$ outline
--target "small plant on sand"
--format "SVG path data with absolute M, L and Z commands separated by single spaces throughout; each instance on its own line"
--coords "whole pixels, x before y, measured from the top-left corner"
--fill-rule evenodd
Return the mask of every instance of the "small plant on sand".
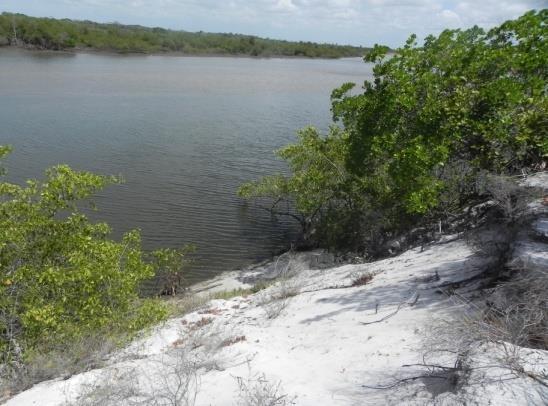
M 246 379 L 240 377 L 236 377 L 238 388 L 238 397 L 237 406 L 287 406 L 296 404 L 295 402 L 295 398 L 284 393 L 283 392 L 280 381 L 274 383 L 267 380 L 265 374 L 258 374 L 260 375 L 251 376 Z
M 373 277 L 374 277 L 373 274 L 369 273 L 365 273 L 365 274 L 358 276 L 357 275 L 353 281 L 352 280 L 351 287 L 353 287 L 362 286 L 367 284 L 372 281 Z
M 299 294 L 300 290 L 301 290 L 299 282 L 295 280 L 283 278 L 271 287 L 260 292 L 257 297 L 257 304 L 263 308 L 268 319 L 274 319 L 278 317 L 287 306 L 289 302 L 289 299 Z

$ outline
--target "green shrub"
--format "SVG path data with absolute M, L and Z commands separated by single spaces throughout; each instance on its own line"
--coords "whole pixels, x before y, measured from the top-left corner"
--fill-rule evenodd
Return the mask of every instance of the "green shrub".
M 378 46 L 366 57 L 366 61 L 376 62 L 373 81 L 365 82 L 362 94 L 349 94 L 354 84 L 347 84 L 333 92 L 333 110 L 335 119 L 341 121 L 349 135 L 349 151 L 346 161 L 348 171 L 366 180 L 366 191 L 376 199 L 396 206 L 405 212 L 424 214 L 439 204 L 439 197 L 445 187 L 445 181 L 438 176 L 443 167 L 455 161 L 465 161 L 476 171 L 483 170 L 506 173 L 541 164 L 548 156 L 547 110 L 548 48 L 546 29 L 548 14 L 547 9 L 537 12 L 532 11 L 513 21 L 509 21 L 487 32 L 477 27 L 466 30 L 446 30 L 437 37 L 429 36 L 420 47 L 415 36 L 411 36 L 404 47 L 397 50 L 394 56 L 386 59 L 386 49 Z
M 348 146 L 348 134 L 339 128 L 333 126 L 326 136 L 322 136 L 318 130 L 312 127 L 308 127 L 298 132 L 298 142 L 287 146 L 277 151 L 277 155 L 286 161 L 291 172 L 291 176 L 280 174 L 265 177 L 257 181 L 245 183 L 238 190 L 239 196 L 246 199 L 262 199 L 273 214 L 289 216 L 300 222 L 305 242 L 314 240 L 320 241 L 329 246 L 338 246 L 350 244 L 361 223 L 361 216 L 368 204 L 367 196 L 361 194 L 357 180 L 346 170 L 345 162 Z
M 546 38 L 547 9 L 536 12 L 532 11 L 487 32 L 477 27 L 466 30 L 446 30 L 437 37 L 428 36 L 420 46 L 414 35 L 392 55 L 387 55 L 388 47 L 377 46 L 365 57 L 366 62 L 375 62 L 372 81 L 365 81 L 361 92 L 357 92 L 353 83 L 347 83 L 332 92 L 333 119 L 344 128 L 333 127 L 325 137 L 312 128 L 300 130 L 298 142 L 277 152 L 288 163 L 290 174 L 275 175 L 242 185 L 238 194 L 245 199 L 257 199 L 275 214 L 292 216 L 302 224 L 305 238 L 324 246 L 365 249 L 374 253 L 388 240 L 424 221 L 442 220 L 480 196 L 474 185 L 478 173 L 512 174 L 523 169 L 544 168 L 548 155 L 548 108 L 546 83 L 548 78 L 548 42 Z
M 137 292 L 140 284 L 155 275 L 155 268 L 144 260 L 139 232 L 127 232 L 119 243 L 109 238 L 109 227 L 103 223 L 91 223 L 77 206 L 103 187 L 119 180 L 115 178 L 74 171 L 67 166 L 61 165 L 47 170 L 45 182 L 30 180 L 23 186 L 0 182 L 0 363 L 20 359 L 26 350 L 39 346 L 44 350 L 59 343 L 79 339 L 95 331 L 109 329 L 136 331 L 167 316 L 167 309 L 159 302 L 139 299 Z M 9 148 L 0 146 L 0 157 L 9 153 Z
M 195 251 L 195 245 L 187 245 L 180 249 L 159 249 L 151 253 L 149 257 L 151 263 L 155 269 L 155 278 L 154 294 L 161 295 L 174 295 L 181 291 L 184 286 L 184 272 L 191 263 L 187 256 Z

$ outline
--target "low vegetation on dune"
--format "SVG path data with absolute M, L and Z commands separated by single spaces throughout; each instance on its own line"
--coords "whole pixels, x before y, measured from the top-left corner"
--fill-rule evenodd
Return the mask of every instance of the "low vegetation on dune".
M 334 58 L 363 56 L 367 49 L 362 47 L 306 42 L 295 42 L 262 38 L 254 36 L 226 33 L 189 32 L 114 23 L 101 24 L 89 21 L 75 21 L 66 19 L 38 18 L 20 14 L 2 13 L 0 17 L 0 46 L 17 45 L 37 49 L 59 50 L 86 49 L 124 53 L 161 53 L 174 52 L 193 55 L 239 55 L 268 57 L 273 56 L 327 58 Z

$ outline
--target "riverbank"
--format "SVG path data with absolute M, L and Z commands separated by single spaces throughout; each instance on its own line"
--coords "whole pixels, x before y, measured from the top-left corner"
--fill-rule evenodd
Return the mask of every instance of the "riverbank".
M 274 283 L 277 279 L 285 277 L 288 272 L 294 274 L 309 269 L 327 269 L 347 261 L 322 249 L 308 251 L 298 252 L 288 251 L 274 257 L 275 258 L 265 260 L 240 270 L 231 271 L 225 272 L 213 278 L 192 285 L 189 290 L 190 294 L 201 295 L 205 295 L 229 291 L 251 289 L 258 284 L 265 284 Z
M 178 400 L 176 404 L 203 405 L 259 405 L 258 401 L 278 399 L 276 405 L 328 406 L 335 405 L 469 405 L 521 405 L 542 404 L 547 395 L 545 379 L 548 352 L 522 347 L 505 342 L 484 340 L 466 341 L 474 329 L 471 317 L 491 299 L 484 287 L 490 282 L 484 271 L 492 265 L 493 259 L 472 248 L 462 236 L 455 235 L 383 260 L 369 263 L 337 265 L 329 255 L 321 251 L 284 255 L 238 274 L 229 273 L 193 287 L 195 294 L 207 295 L 215 292 L 238 289 L 242 291 L 261 281 L 263 285 L 258 291 L 224 299 L 206 300 L 194 311 L 172 319 L 106 360 L 104 367 L 67 378 L 42 383 L 8 401 L 6 405 L 163 404 L 154 402 Z M 546 270 L 548 266 L 548 247 L 545 242 L 548 208 L 536 202 L 531 208 L 537 219 L 513 244 L 515 251 L 507 263 Z
M 119 56 L 157 56 L 180 57 L 203 57 L 220 58 L 224 57 L 229 58 L 256 59 L 286 59 L 290 60 L 294 59 L 299 60 L 333 60 L 362 58 L 364 55 L 334 57 L 318 56 L 293 56 L 280 54 L 264 55 L 257 55 L 221 53 L 191 53 L 170 51 L 160 52 L 154 52 L 134 51 L 124 52 L 112 50 L 89 48 L 76 48 L 56 50 L 50 49 L 45 49 L 26 45 L 8 46 L 0 46 L 0 50 L 5 49 L 14 49 L 43 54 L 62 55 L 87 54 L 96 55 Z

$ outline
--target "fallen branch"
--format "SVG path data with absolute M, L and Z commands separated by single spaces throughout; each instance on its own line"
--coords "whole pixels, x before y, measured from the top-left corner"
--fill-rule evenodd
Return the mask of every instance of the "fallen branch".
M 390 389 L 410 381 L 414 381 L 414 380 L 427 378 L 430 379 L 442 379 L 446 380 L 450 378 L 445 376 L 433 375 L 417 375 L 419 376 L 415 376 L 407 378 L 397 380 L 395 383 L 389 385 L 381 386 L 373 386 L 363 385 L 363 384 L 360 386 L 370 389 L 374 389 L 379 390 Z
M 459 369 L 456 367 L 447 367 L 439 365 L 427 364 L 404 364 L 406 365 L 402 365 L 402 367 L 412 367 L 419 366 L 427 368 L 440 369 L 444 370 L 455 371 Z
M 398 305 L 395 311 L 377 320 L 369 322 L 361 322 L 360 324 L 364 325 L 368 325 L 382 322 L 396 315 L 404 306 L 408 306 L 410 307 L 414 306 L 417 302 L 420 296 L 416 291 L 411 297 L 410 299 L 402 302 Z
M 539 377 L 538 375 L 531 372 L 528 372 L 524 371 L 523 374 L 531 379 L 532 379 L 543 386 L 548 388 L 548 384 L 544 377 Z

